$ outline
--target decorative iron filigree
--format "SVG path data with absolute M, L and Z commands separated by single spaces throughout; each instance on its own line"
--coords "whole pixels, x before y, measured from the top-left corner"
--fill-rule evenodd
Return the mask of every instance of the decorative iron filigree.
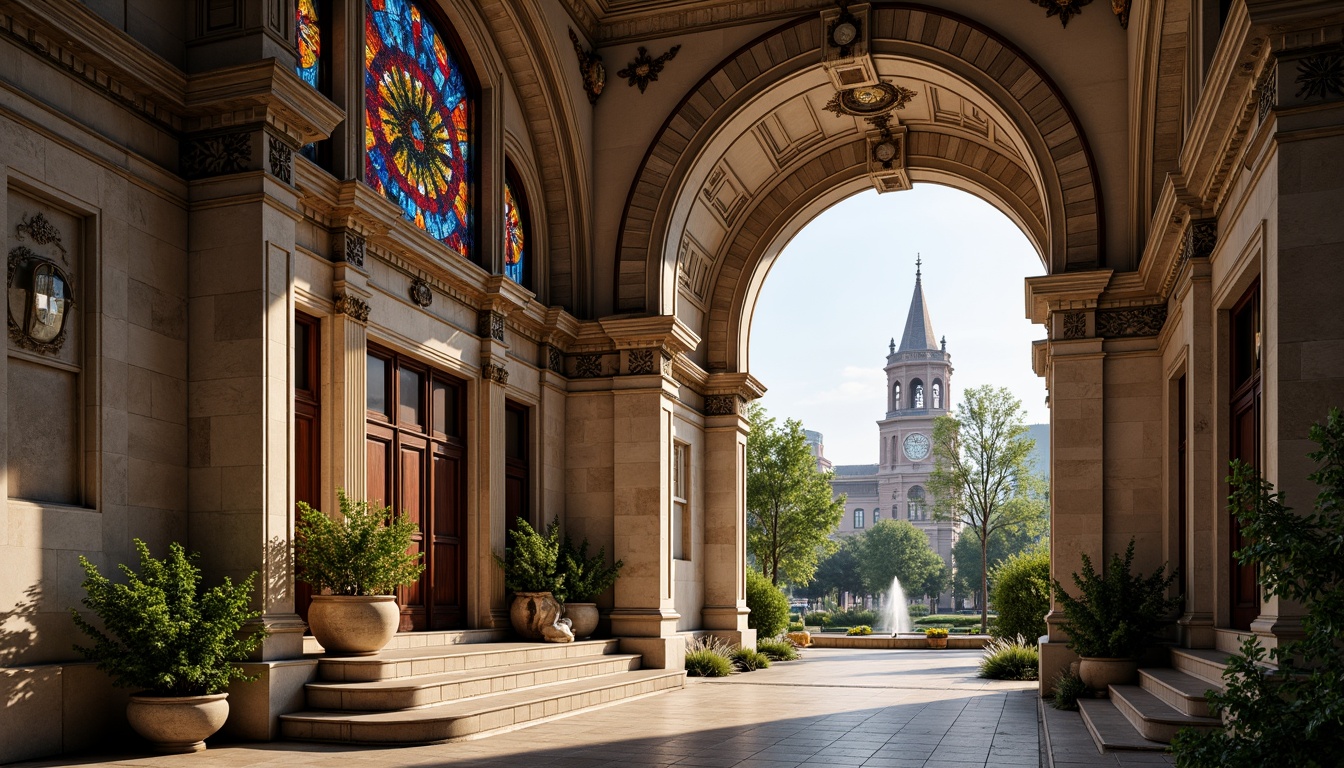
M 1344 97 L 1344 56 L 1336 52 L 1305 57 L 1298 62 L 1298 74 L 1295 81 L 1300 87 L 1296 95 L 1298 98 L 1327 100 L 1325 99 Z
M 1270 111 L 1276 107 L 1278 102 L 1277 81 L 1277 63 L 1276 61 L 1267 66 L 1257 85 L 1258 111 L 1258 120 L 1263 123 Z
M 477 335 L 486 338 L 491 338 L 502 342 L 504 338 L 504 314 L 490 310 L 483 310 L 478 313 L 477 330 Z
M 341 293 L 334 296 L 334 311 L 339 314 L 344 314 L 361 323 L 367 323 L 370 312 L 370 307 L 365 301 L 356 296 L 346 293 Z
M 350 230 L 346 230 L 344 240 L 344 250 L 342 255 L 345 262 L 363 269 L 366 247 L 366 242 L 365 238 Z
M 591 354 L 589 355 L 581 355 L 577 357 L 575 367 L 575 373 L 578 378 L 593 378 L 602 376 L 602 372 L 601 355 Z
M 1117 309 L 1099 310 L 1096 315 L 1097 335 L 1105 338 L 1148 336 L 1154 336 L 1161 332 L 1167 316 L 1167 306 L 1163 304 Z
M 595 104 L 605 87 L 606 79 L 606 70 L 601 58 L 594 50 L 584 48 L 573 29 L 569 28 L 569 36 L 577 56 L 585 91 L 591 104 Z
M 269 151 L 268 156 L 268 162 L 271 174 L 287 184 L 292 184 L 293 172 L 293 150 L 283 141 L 273 136 L 268 136 Z
M 23 240 L 25 232 L 36 244 L 43 245 L 54 244 L 59 251 L 63 262 L 68 266 L 68 253 L 62 242 L 61 234 L 57 227 L 45 217 L 43 213 L 39 212 L 22 220 L 16 228 L 16 239 Z
M 1081 13 L 1083 7 L 1093 0 L 1031 0 L 1036 4 L 1047 9 L 1046 17 L 1059 16 L 1063 27 L 1067 28 L 1067 23 L 1072 17 Z M 1114 6 L 1118 0 L 1112 0 Z
M 423 308 L 427 308 L 432 304 L 433 298 L 433 293 L 428 283 L 424 279 L 417 278 L 412 280 L 409 290 L 409 296 L 414 303 Z
M 1063 339 L 1080 339 L 1086 337 L 1086 315 L 1082 312 L 1068 312 L 1063 316 L 1062 331 L 1062 335 Z
M 617 72 L 618 76 L 628 78 L 628 86 L 638 86 L 641 93 L 645 92 L 649 83 L 657 80 L 666 63 L 675 57 L 681 46 L 676 44 L 666 52 L 655 58 L 648 55 L 647 50 L 644 46 L 639 46 L 637 55 L 626 68 Z
M 645 375 L 655 373 L 654 356 L 654 350 L 650 349 L 640 349 L 628 352 L 627 357 L 628 372 L 632 375 Z

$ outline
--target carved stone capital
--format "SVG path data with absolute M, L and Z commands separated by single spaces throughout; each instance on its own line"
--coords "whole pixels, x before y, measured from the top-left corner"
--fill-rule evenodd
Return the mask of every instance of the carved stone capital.
M 252 141 L 254 133 L 245 130 L 199 137 L 182 142 L 180 152 L 180 175 L 191 180 L 243 172 L 254 168 Z
M 1072 311 L 1063 313 L 1061 324 L 1061 338 L 1067 340 L 1086 338 L 1087 333 L 1087 317 L 1084 311 Z
M 578 355 L 575 359 L 574 372 L 575 377 L 580 378 L 595 378 L 603 376 L 602 354 L 584 354 Z
M 478 313 L 477 328 L 477 335 L 483 338 L 490 338 L 502 342 L 504 338 L 505 317 L 502 313 L 492 310 L 482 310 Z
M 268 166 L 271 174 L 287 184 L 293 184 L 293 149 L 285 142 L 276 136 L 267 135 L 268 147 Z
M 370 312 L 370 307 L 363 299 L 348 293 L 339 293 L 334 296 L 334 309 L 337 314 L 344 314 L 361 323 L 367 323 Z
M 501 385 L 507 385 L 509 377 L 508 369 L 505 366 L 491 362 L 487 362 L 482 365 L 482 379 L 495 382 Z
M 1096 328 L 1097 336 L 1108 338 L 1155 336 L 1161 332 L 1167 316 L 1166 303 L 1146 306 L 1098 310 L 1096 316 Z
M 1211 256 L 1217 242 L 1217 218 L 1202 218 L 1200 219 L 1191 219 L 1183 234 L 1182 241 L 1181 264 L 1193 258 L 1207 258 Z
M 703 412 L 708 416 L 733 415 L 740 413 L 743 401 L 739 395 L 732 394 L 705 395 Z
M 631 375 L 645 375 L 657 373 L 659 369 L 655 362 L 655 349 L 641 349 L 631 350 L 626 353 L 627 372 Z

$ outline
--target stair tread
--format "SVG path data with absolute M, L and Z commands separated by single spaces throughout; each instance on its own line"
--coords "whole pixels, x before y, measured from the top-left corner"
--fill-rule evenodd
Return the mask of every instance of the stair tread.
M 469 643 L 444 646 L 397 649 L 385 649 L 375 654 L 364 656 L 325 656 L 320 659 L 321 663 L 338 664 L 368 664 L 411 661 L 431 658 L 485 656 L 492 654 L 537 651 L 569 657 L 574 649 L 597 650 L 618 642 L 611 639 L 579 641 L 562 644 L 550 644 L 527 642 Z
M 1165 751 L 1169 748 L 1167 744 L 1146 739 L 1137 731 L 1111 701 L 1104 699 L 1079 699 L 1078 704 L 1084 721 L 1094 740 L 1102 752 L 1115 750 L 1128 751 Z
M 1170 652 L 1174 655 L 1182 655 L 1196 659 L 1222 667 L 1225 667 L 1232 655 L 1224 651 L 1213 649 L 1172 648 Z
M 306 688 L 334 691 L 391 691 L 430 687 L 447 683 L 466 682 L 495 677 L 579 666 L 600 664 L 613 661 L 627 661 L 640 658 L 639 654 L 603 654 L 597 655 L 562 658 L 489 667 L 477 667 L 469 669 L 373 681 L 318 681 L 307 683 Z
M 1148 678 L 1190 700 L 1203 700 L 1207 691 L 1211 689 L 1221 692 L 1222 688 L 1203 679 L 1176 669 L 1166 668 L 1143 668 L 1139 670 L 1141 678 Z
M 504 692 L 461 701 L 442 702 L 425 708 L 381 712 L 305 711 L 281 715 L 281 721 L 333 722 L 350 722 L 387 724 L 457 719 L 487 713 L 553 698 L 600 690 L 663 677 L 684 677 L 684 670 L 651 669 L 631 671 Z
M 1210 726 L 1221 726 L 1221 720 L 1214 718 L 1188 715 L 1173 708 L 1151 693 L 1137 686 L 1131 685 L 1111 685 L 1110 690 L 1111 697 L 1122 699 L 1137 711 L 1144 720 L 1169 725 Z

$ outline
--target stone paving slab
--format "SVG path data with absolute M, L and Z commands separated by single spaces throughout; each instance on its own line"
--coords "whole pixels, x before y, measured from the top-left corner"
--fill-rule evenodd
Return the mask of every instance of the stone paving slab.
M 1077 714 L 1039 708 L 1035 683 L 988 681 L 974 677 L 979 651 L 808 649 L 802 660 L 720 680 L 692 679 L 685 689 L 587 712 L 479 739 L 419 747 L 375 748 L 293 742 L 234 743 L 212 740 L 209 750 L 194 755 L 98 754 L 19 764 L 27 768 L 62 765 L 218 768 L 270 768 L 330 765 L 370 768 L 438 766 L 577 768 L 657 768 L 701 766 L 708 768 L 789 768 L 829 766 L 876 768 L 1032 768 L 1043 765 L 1038 721 L 1043 711 L 1057 734 L 1055 767 L 1151 765 L 1151 758 L 1170 760 L 1167 755 L 1142 755 L 1142 763 L 1098 754 Z

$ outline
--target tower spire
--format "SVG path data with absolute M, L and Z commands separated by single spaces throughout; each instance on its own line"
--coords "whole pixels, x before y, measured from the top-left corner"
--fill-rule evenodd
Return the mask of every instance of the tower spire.
M 904 330 L 898 351 L 917 350 L 939 350 L 937 338 L 933 330 L 922 288 L 922 256 L 917 253 L 916 270 L 916 281 Z

